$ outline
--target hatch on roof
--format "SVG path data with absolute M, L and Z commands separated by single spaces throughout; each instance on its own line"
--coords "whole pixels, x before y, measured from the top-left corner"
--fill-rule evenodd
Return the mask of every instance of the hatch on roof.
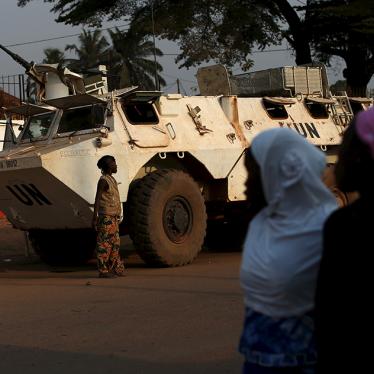
M 106 100 L 100 99 L 92 95 L 86 94 L 81 94 L 77 95 L 72 95 L 64 97 L 48 100 L 45 101 L 47 104 L 60 109 L 69 109 L 69 108 L 85 106 L 96 104 L 105 104 Z
M 126 102 L 132 102 L 130 101 L 139 102 L 152 102 L 152 103 L 158 99 L 162 94 L 162 92 L 160 91 L 134 91 L 130 92 L 126 95 L 122 95 L 121 98 L 125 99 Z
M 296 101 L 290 98 L 276 97 L 268 97 L 266 96 L 262 99 L 272 104 L 285 105 L 292 105 L 296 103 Z
M 6 108 L 5 111 L 9 113 L 21 115 L 26 116 L 31 116 L 44 113 L 50 112 L 55 110 L 54 108 L 50 108 L 42 106 L 31 104 L 21 104 L 23 105 L 12 107 Z
M 332 99 L 320 97 L 307 97 L 305 100 L 309 102 L 321 104 L 334 104 L 336 101 Z
M 127 87 L 113 91 L 113 95 L 118 98 L 123 98 L 130 95 L 132 93 L 138 89 L 138 86 L 129 86 L 131 87 Z

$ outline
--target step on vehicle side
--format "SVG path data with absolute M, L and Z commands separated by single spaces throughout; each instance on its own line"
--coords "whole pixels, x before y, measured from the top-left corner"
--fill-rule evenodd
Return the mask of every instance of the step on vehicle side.
M 246 179 L 243 154 L 256 134 L 271 127 L 286 127 L 299 133 L 325 152 L 329 163 L 334 163 L 336 151 L 346 124 L 338 121 L 333 108 L 338 108 L 337 100 L 320 92 L 297 92 L 284 96 L 240 97 L 239 93 L 217 91 L 206 96 L 187 96 L 140 91 L 134 86 L 107 93 L 105 78 L 87 88 L 80 76 L 56 65 L 28 64 L 25 71 L 39 82 L 39 93 L 42 104 L 26 104 L 6 109 L 8 124 L 4 149 L 0 154 L 0 210 L 4 211 L 15 228 L 27 231 L 32 246 L 44 261 L 53 265 L 83 262 L 92 256 L 95 245 L 95 233 L 91 228 L 92 214 L 99 171 L 96 166 L 98 159 L 107 154 L 114 155 L 118 165 L 117 179 L 124 212 L 123 232 L 129 232 L 137 251 L 146 263 L 155 266 L 179 266 L 192 262 L 202 248 L 208 222 L 220 220 L 230 227 L 230 238 L 234 240 L 238 234 L 231 228 L 246 227 L 242 219 L 245 209 L 244 183 Z M 14 114 L 23 115 L 26 120 L 23 129 L 17 138 L 12 134 L 11 119 Z M 209 75 L 206 70 L 199 82 L 204 95 L 203 78 L 206 89 Z M 218 65 L 212 74 L 225 69 Z M 294 67 L 295 77 L 299 71 Z M 304 71 L 304 80 L 309 78 Z

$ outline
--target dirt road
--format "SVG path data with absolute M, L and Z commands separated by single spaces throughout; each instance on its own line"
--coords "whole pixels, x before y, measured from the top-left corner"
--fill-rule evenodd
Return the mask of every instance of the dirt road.
M 94 264 L 76 269 L 68 268 L 56 270 L 39 263 L 35 258 L 27 259 L 23 257 L 22 236 L 14 235 L 13 242 L 18 241 L 18 247 L 5 256 L 0 252 L 0 373 L 55 373 L 98 373 L 236 373 L 240 372 L 241 358 L 237 351 L 238 338 L 241 328 L 243 312 L 241 292 L 237 281 L 240 253 L 202 253 L 192 265 L 180 268 L 162 269 L 146 268 L 136 254 L 127 258 L 128 276 L 124 278 L 98 280 Z M 5 242 L 4 228 L 0 233 L 0 251 Z

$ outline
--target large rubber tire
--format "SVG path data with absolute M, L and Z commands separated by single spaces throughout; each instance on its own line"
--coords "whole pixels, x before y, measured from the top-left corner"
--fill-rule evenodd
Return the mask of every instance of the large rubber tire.
M 80 265 L 85 263 L 93 257 L 96 243 L 96 234 L 94 230 L 88 229 L 82 229 L 78 230 L 33 230 L 29 232 L 29 239 L 36 254 L 40 257 L 42 261 L 50 265 L 55 266 Z
M 202 248 L 206 230 L 206 212 L 204 200 L 197 184 L 189 175 L 184 172 L 172 169 L 162 169 L 151 173 L 140 180 L 130 192 L 128 208 L 129 220 L 129 233 L 137 252 L 146 263 L 152 266 L 180 266 L 192 262 Z

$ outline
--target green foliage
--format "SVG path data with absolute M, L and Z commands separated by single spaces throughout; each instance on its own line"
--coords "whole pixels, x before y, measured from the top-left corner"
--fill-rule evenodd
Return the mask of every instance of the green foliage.
M 45 56 L 43 63 L 59 63 L 66 64 L 71 70 L 85 74 L 91 69 L 96 67 L 101 64 L 106 65 L 109 71 L 108 83 L 111 89 L 134 85 L 137 85 L 143 89 L 155 89 L 154 76 L 156 72 L 157 78 L 158 86 L 162 86 L 167 85 L 159 73 L 163 70 L 160 64 L 149 59 L 153 57 L 154 53 L 158 56 L 162 56 L 162 52 L 158 48 L 154 49 L 153 43 L 147 39 L 144 35 L 131 31 L 125 32 L 117 28 L 113 31 L 108 31 L 113 45 L 110 45 L 106 39 L 98 29 L 92 32 L 83 30 L 80 36 L 78 37 L 79 43 L 65 46 L 65 50 L 72 51 L 77 55 L 77 59 L 67 59 L 61 51 L 55 48 L 48 48 L 44 50 Z
M 44 63 L 51 64 L 53 64 L 58 63 L 56 64 L 64 63 L 65 61 L 65 57 L 64 52 L 63 52 L 57 48 L 47 48 L 43 50 L 45 56 L 43 60 L 41 61 Z
M 131 21 L 131 27 L 143 36 L 152 35 L 152 9 L 154 14 L 155 26 L 155 32 L 157 36 L 178 42 L 182 52 L 177 58 L 177 62 L 186 68 L 208 61 L 213 60 L 232 66 L 236 63 L 240 63 L 243 69 L 248 69 L 252 64 L 252 60 L 248 57 L 253 47 L 257 46 L 261 48 L 280 42 L 283 35 L 278 26 L 280 15 L 275 1 L 263 0 L 187 0 L 183 1 L 163 0 L 84 0 L 80 1 L 72 0 L 43 0 L 54 5 L 52 11 L 58 14 L 57 21 L 74 25 L 83 24 L 93 26 L 99 26 L 102 20 L 126 19 Z M 18 0 L 18 6 L 23 6 L 32 0 Z
M 333 55 L 339 56 L 345 59 L 349 48 L 354 45 L 367 50 L 369 54 L 373 54 L 374 46 L 374 2 L 366 0 L 314 0 L 309 13 L 309 21 L 310 25 L 318 25 L 318 27 L 311 28 L 312 45 L 320 56 L 327 60 Z
M 366 96 L 366 86 L 374 72 L 374 2 L 371 0 L 313 0 L 309 15 L 309 22 L 314 25 L 318 25 L 318 27 L 311 28 L 311 44 L 316 52 L 316 56 L 319 60 L 329 63 L 332 56 L 340 56 L 346 63 L 347 67 L 343 73 L 347 81 L 347 90 L 350 95 L 355 96 Z
M 109 31 L 113 46 L 110 54 L 109 67 L 111 73 L 120 77 L 120 82 L 119 86 L 124 86 L 137 85 L 144 89 L 155 89 L 154 74 L 155 76 L 155 69 L 159 86 L 165 86 L 166 82 L 159 74 L 163 69 L 159 63 L 148 59 L 154 53 L 158 56 L 162 56 L 162 52 L 157 48 L 154 49 L 153 43 L 138 33 L 132 31 L 124 32 L 116 28 L 115 31 Z
M 302 1 L 278 0 L 188 0 L 181 1 L 169 0 L 43 0 L 53 4 L 52 11 L 58 14 L 57 21 L 72 24 L 100 25 L 102 20 L 125 19 L 131 21 L 131 35 L 148 36 L 153 34 L 153 25 L 156 36 L 178 42 L 181 52 L 176 59 L 180 66 L 188 68 L 212 60 L 231 66 L 238 63 L 246 70 L 253 64 L 250 55 L 254 47 L 264 48 L 270 45 L 278 44 L 285 38 L 294 51 L 297 64 L 312 63 L 312 51 L 316 59 L 329 63 L 332 56 L 339 56 L 344 59 L 347 65 L 345 76 L 350 92 L 354 94 L 362 94 L 374 71 L 374 0 L 306 0 Z M 32 0 L 18 0 L 18 5 L 23 6 Z M 152 26 L 152 14 L 155 21 Z
M 98 27 L 100 26 L 103 19 L 115 20 L 118 19 L 123 19 L 125 15 L 131 14 L 132 11 L 138 1 L 134 0 L 79 0 L 81 1 L 73 0 L 43 0 L 44 2 L 53 4 L 52 11 L 58 14 L 56 21 L 77 26 L 78 25 L 88 25 Z M 18 0 L 17 5 L 22 7 L 33 0 Z
M 66 51 L 74 51 L 78 58 L 76 59 L 71 59 L 69 62 L 69 67 L 73 70 L 79 71 L 81 70 L 85 71 L 91 68 L 103 63 L 107 60 L 107 56 L 109 44 L 105 38 L 98 29 L 92 32 L 83 30 L 81 34 L 78 38 L 79 42 L 79 45 L 74 44 L 68 45 L 65 48 Z
M 181 67 L 188 67 L 213 60 L 229 66 L 240 63 L 243 69 L 247 69 L 252 66 L 252 61 L 248 56 L 255 45 L 262 48 L 280 41 L 280 33 L 276 22 L 278 18 L 274 13 L 274 7 L 263 5 L 261 1 L 245 0 L 201 0 L 179 1 L 159 0 L 153 2 L 153 10 L 155 22 L 155 32 L 157 36 L 178 42 L 181 52 L 175 61 L 181 63 Z M 152 34 L 152 8 L 149 3 L 139 8 L 133 15 L 131 27 Z

